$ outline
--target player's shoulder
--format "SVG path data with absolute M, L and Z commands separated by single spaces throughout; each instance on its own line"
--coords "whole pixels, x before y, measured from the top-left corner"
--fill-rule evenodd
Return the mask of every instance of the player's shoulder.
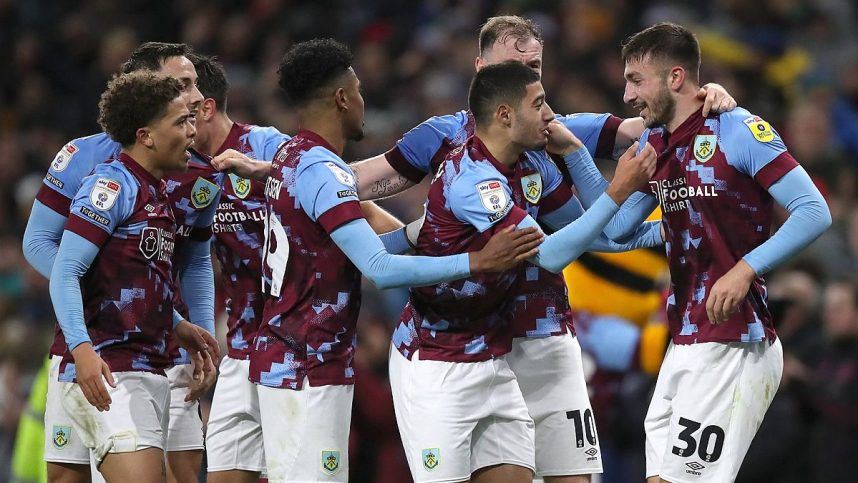
M 722 113 L 718 116 L 719 126 L 719 140 L 727 149 L 731 146 L 749 142 L 760 143 L 768 143 L 780 139 L 778 134 L 766 120 L 760 116 L 750 112 L 746 109 L 741 107 L 737 107 L 730 111 Z
M 608 113 L 573 113 L 571 114 L 555 114 L 555 119 L 568 126 L 570 124 L 575 124 L 585 122 L 597 122 L 606 120 L 611 115 Z
M 488 161 L 484 159 L 475 159 L 470 156 L 467 149 L 464 146 L 456 149 L 462 149 L 463 153 L 461 157 L 457 160 L 448 157 L 446 162 L 449 163 L 451 170 L 448 181 L 451 191 L 459 193 L 465 193 L 470 192 L 475 189 L 479 190 L 480 186 L 491 184 L 494 189 L 508 184 L 505 176 L 501 173 Z
M 441 134 L 445 137 L 451 139 L 465 128 L 469 121 L 469 113 L 465 109 L 456 113 L 431 117 L 422 122 L 417 128 L 429 128 Z
M 270 126 L 263 126 L 248 124 L 246 128 L 247 133 L 251 135 L 266 139 L 276 138 L 279 139 L 288 140 L 292 137 L 279 131 L 276 127 Z
M 96 163 L 100 163 L 116 156 L 122 147 L 105 133 L 99 133 L 73 139 L 67 142 L 59 151 L 51 164 L 51 170 L 56 173 L 60 173 L 73 165 L 89 172 Z
M 109 209 L 116 200 L 127 202 L 135 199 L 140 189 L 141 183 L 131 171 L 121 161 L 109 161 L 98 164 L 83 181 L 80 196 L 91 198 L 98 209 Z M 97 193 L 102 198 L 99 202 L 94 197 Z

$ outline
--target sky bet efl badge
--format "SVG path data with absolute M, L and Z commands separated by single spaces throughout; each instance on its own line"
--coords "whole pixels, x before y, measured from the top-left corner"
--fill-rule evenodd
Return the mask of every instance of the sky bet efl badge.
M 326 474 L 330 475 L 334 475 L 340 471 L 340 452 L 337 450 L 324 450 L 321 454 L 322 471 Z
M 108 211 L 113 207 L 117 199 L 122 186 L 118 182 L 105 178 L 98 178 L 90 194 L 90 201 L 95 208 L 101 211 Z
M 231 173 L 229 177 L 233 190 L 237 197 L 241 199 L 245 199 L 250 192 L 251 184 L 249 179 L 243 178 Z
M 711 159 L 715 152 L 717 143 L 717 135 L 697 135 L 694 141 L 693 150 L 694 156 L 700 163 L 704 163 Z
M 540 173 L 534 173 L 529 175 L 528 175 L 521 178 L 521 183 L 525 199 L 532 204 L 537 204 L 541 196 L 542 190 L 542 179 Z
M 481 183 L 476 186 L 482 203 L 486 209 L 492 212 L 498 212 L 504 209 L 507 204 L 507 195 L 500 182 L 495 180 L 494 180 Z
M 752 116 L 742 121 L 754 136 L 757 141 L 762 142 L 771 142 L 774 138 L 774 134 L 770 125 L 758 116 Z
M 440 461 L 440 452 L 439 448 L 428 448 L 422 450 L 422 460 L 424 468 L 428 470 L 433 470 L 439 465 Z
M 201 209 L 209 206 L 214 199 L 219 189 L 217 185 L 201 177 L 198 177 L 193 187 L 191 195 L 191 200 L 194 207 L 198 209 Z

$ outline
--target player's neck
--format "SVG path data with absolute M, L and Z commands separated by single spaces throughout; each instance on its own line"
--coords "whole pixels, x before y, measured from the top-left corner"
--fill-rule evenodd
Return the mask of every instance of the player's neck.
M 346 140 L 340 120 L 310 114 L 305 116 L 299 114 L 299 127 L 305 130 L 312 131 L 326 141 L 329 145 L 335 149 L 337 155 L 342 156 L 346 142 Z
M 209 122 L 208 130 L 211 134 L 206 142 L 199 142 L 199 138 L 195 142 L 194 147 L 197 151 L 210 156 L 214 156 L 217 150 L 221 147 L 228 136 L 234 124 L 226 113 L 217 113 Z
M 689 86 L 689 88 L 685 88 L 683 92 L 676 98 L 676 102 L 674 115 L 671 121 L 667 123 L 667 128 L 668 132 L 672 133 L 692 115 L 701 109 L 703 105 L 703 101 L 697 99 L 696 94 L 699 88 Z
M 523 151 L 517 144 L 512 142 L 506 134 L 490 128 L 484 130 L 476 127 L 475 134 L 484 145 L 491 155 L 501 164 L 510 167 L 514 166 L 519 159 Z
M 134 161 L 155 178 L 160 180 L 164 174 L 164 170 L 158 166 L 157 162 L 152 158 L 150 152 L 146 147 L 136 144 L 129 148 L 122 148 L 122 152 L 133 159 Z

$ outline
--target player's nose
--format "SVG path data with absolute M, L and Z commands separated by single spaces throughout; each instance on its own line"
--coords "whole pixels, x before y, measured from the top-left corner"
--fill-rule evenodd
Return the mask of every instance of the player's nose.
M 637 95 L 633 88 L 628 81 L 625 86 L 623 100 L 626 103 L 632 103 L 637 97 Z

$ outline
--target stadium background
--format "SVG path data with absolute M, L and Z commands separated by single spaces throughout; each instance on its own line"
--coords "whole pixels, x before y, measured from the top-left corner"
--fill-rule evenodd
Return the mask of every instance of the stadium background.
M 490 14 L 513 13 L 536 19 L 545 36 L 544 83 L 555 112 L 612 112 L 623 117 L 635 115 L 622 102 L 623 79 L 618 45 L 622 38 L 658 20 L 674 20 L 693 27 L 703 47 L 703 81 L 723 84 L 742 106 L 767 119 L 780 131 L 794 155 L 812 175 L 830 204 L 835 225 L 795 261 L 770 276 L 770 292 L 786 354 L 784 381 L 740 473 L 741 482 L 853 482 L 854 457 L 858 455 L 858 303 L 854 276 L 858 267 L 858 214 L 856 198 L 856 160 L 858 156 L 858 50 L 855 3 L 848 0 L 714 0 L 707 2 L 642 2 L 629 0 L 483 1 L 289 1 L 285 0 L 144 2 L 139 0 L 62 2 L 0 0 L 0 215 L 0 481 L 10 480 L 15 436 L 20 421 L 38 421 L 39 409 L 26 401 L 48 348 L 54 320 L 46 282 L 25 263 L 20 243 L 34 195 L 51 160 L 66 140 L 96 132 L 97 99 L 107 80 L 138 43 L 145 40 L 186 41 L 198 51 L 217 55 L 226 66 L 231 86 L 228 111 L 234 120 L 278 127 L 282 132 L 295 133 L 295 119 L 277 95 L 275 68 L 283 52 L 292 42 L 327 35 L 348 43 L 356 53 L 355 68 L 362 81 L 367 108 L 367 139 L 348 148 L 345 158 L 354 161 L 386 151 L 403 132 L 429 116 L 454 112 L 465 107 L 479 26 Z M 593 257 L 572 273 L 575 308 L 597 313 L 580 315 L 580 327 L 613 314 L 612 325 L 639 338 L 643 326 L 646 342 L 629 369 L 595 353 L 591 388 L 606 465 L 605 482 L 641 481 L 643 458 L 643 419 L 664 335 L 657 330 L 664 262 L 650 251 L 622 257 Z M 358 373 L 351 449 L 353 482 L 409 482 L 394 422 L 385 369 L 389 335 L 404 298 L 402 291 L 379 292 L 368 285 L 359 326 Z M 418 217 L 426 187 L 382 203 L 405 221 Z M 33 470 L 25 457 L 20 477 Z M 611 161 L 599 165 L 610 173 Z

